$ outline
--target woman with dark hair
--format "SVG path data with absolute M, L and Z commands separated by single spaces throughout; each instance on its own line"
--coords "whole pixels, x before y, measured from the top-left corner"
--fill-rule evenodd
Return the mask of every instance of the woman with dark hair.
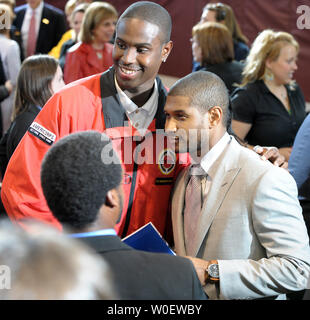
M 229 5 L 221 3 L 208 3 L 203 9 L 200 22 L 198 23 L 211 22 L 217 22 L 225 25 L 232 35 L 233 41 L 234 56 L 234 60 L 239 61 L 245 60 L 249 52 L 248 41 L 247 37 L 243 34 L 241 29 L 239 25 L 233 10 Z M 193 71 L 199 71 L 202 67 L 198 62 L 194 60 L 193 63 Z
M 62 71 L 56 59 L 47 55 L 35 55 L 27 58 L 22 64 L 20 71 L 18 75 L 12 122 L 10 127 L 0 142 L 0 164 L 2 175 L 3 176 L 8 162 L 15 149 L 22 138 L 37 115 L 50 97 L 64 86 Z
M 106 2 L 94 2 L 88 6 L 83 19 L 79 37 L 80 41 L 68 50 L 65 62 L 64 71 L 64 78 L 66 83 L 67 83 L 105 71 L 113 65 L 112 53 L 113 45 L 109 42 L 114 34 L 117 19 L 118 15 L 116 9 L 110 4 Z
M 238 61 L 245 60 L 249 52 L 249 47 L 247 46 L 248 40 L 246 36 L 242 32 L 234 13 L 233 9 L 229 5 L 221 3 L 208 3 L 204 8 L 201 18 L 201 22 L 218 22 L 226 26 L 232 35 L 234 48 L 234 59 Z
M 216 22 L 206 22 L 204 23 L 200 23 L 193 27 L 192 34 L 192 50 L 195 61 L 199 62 L 202 67 L 200 70 L 212 72 L 219 76 L 224 82 L 230 94 L 233 90 L 235 84 L 240 84 L 242 79 L 243 64 L 234 60 L 233 40 L 230 32 L 224 25 Z

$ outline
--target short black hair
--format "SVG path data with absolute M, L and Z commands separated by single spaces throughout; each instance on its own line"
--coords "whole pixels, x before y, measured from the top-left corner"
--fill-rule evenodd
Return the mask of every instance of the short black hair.
M 154 24 L 158 26 L 161 32 L 161 42 L 166 43 L 170 41 L 172 25 L 171 17 L 167 10 L 158 4 L 153 2 L 145 1 L 139 1 L 141 2 L 136 2 L 129 6 L 123 13 L 119 18 L 118 23 L 123 19 L 128 18 L 134 18 L 146 21 L 150 23 Z
M 167 96 L 187 96 L 190 100 L 191 106 L 197 107 L 203 113 L 207 112 L 210 109 L 215 106 L 221 106 L 223 113 L 223 125 L 228 129 L 230 125 L 229 95 L 228 90 L 225 84 L 222 79 L 215 74 L 207 71 L 198 71 L 190 74 L 178 80 L 170 89 Z
M 85 228 L 96 221 L 100 207 L 105 203 L 107 192 L 119 186 L 122 179 L 122 170 L 119 158 L 113 149 L 110 139 L 104 134 L 94 131 L 84 131 L 71 134 L 57 141 L 49 150 L 44 157 L 41 168 L 41 181 L 43 192 L 50 210 L 60 223 L 77 230 Z

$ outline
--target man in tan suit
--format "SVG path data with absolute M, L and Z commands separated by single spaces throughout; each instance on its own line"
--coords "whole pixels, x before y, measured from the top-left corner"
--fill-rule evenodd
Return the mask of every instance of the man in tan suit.
M 172 198 L 172 220 L 176 253 L 183 256 L 190 256 L 206 292 L 211 299 L 285 299 L 288 292 L 305 290 L 310 271 L 310 255 L 309 240 L 297 197 L 297 189 L 294 180 L 286 170 L 277 167 L 268 162 L 260 160 L 259 156 L 250 150 L 241 146 L 226 130 L 229 120 L 229 99 L 226 87 L 221 79 L 212 73 L 202 71 L 193 73 L 178 81 L 170 90 L 165 108 L 166 116 L 166 130 L 177 152 L 189 152 L 195 164 L 181 172 L 176 182 Z

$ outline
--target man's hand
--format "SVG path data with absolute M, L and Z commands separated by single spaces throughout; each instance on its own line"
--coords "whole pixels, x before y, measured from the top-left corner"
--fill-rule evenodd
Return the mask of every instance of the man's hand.
M 261 155 L 261 159 L 264 160 L 269 160 L 273 165 L 286 169 L 288 168 L 288 163 L 285 158 L 280 152 L 278 148 L 274 147 L 262 147 L 258 145 L 253 148 L 253 149 L 257 154 Z
M 191 260 L 195 268 L 197 274 L 200 281 L 201 285 L 205 285 L 206 281 L 206 270 L 210 263 L 210 261 L 203 260 L 201 259 L 188 256 L 185 257 Z

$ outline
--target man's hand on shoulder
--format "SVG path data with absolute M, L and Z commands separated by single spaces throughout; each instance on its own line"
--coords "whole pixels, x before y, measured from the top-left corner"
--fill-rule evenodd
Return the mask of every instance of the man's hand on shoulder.
M 262 147 L 258 145 L 253 148 L 253 151 L 260 155 L 262 160 L 269 160 L 273 165 L 286 169 L 288 168 L 288 163 L 285 158 L 280 152 L 278 148 L 274 147 Z

